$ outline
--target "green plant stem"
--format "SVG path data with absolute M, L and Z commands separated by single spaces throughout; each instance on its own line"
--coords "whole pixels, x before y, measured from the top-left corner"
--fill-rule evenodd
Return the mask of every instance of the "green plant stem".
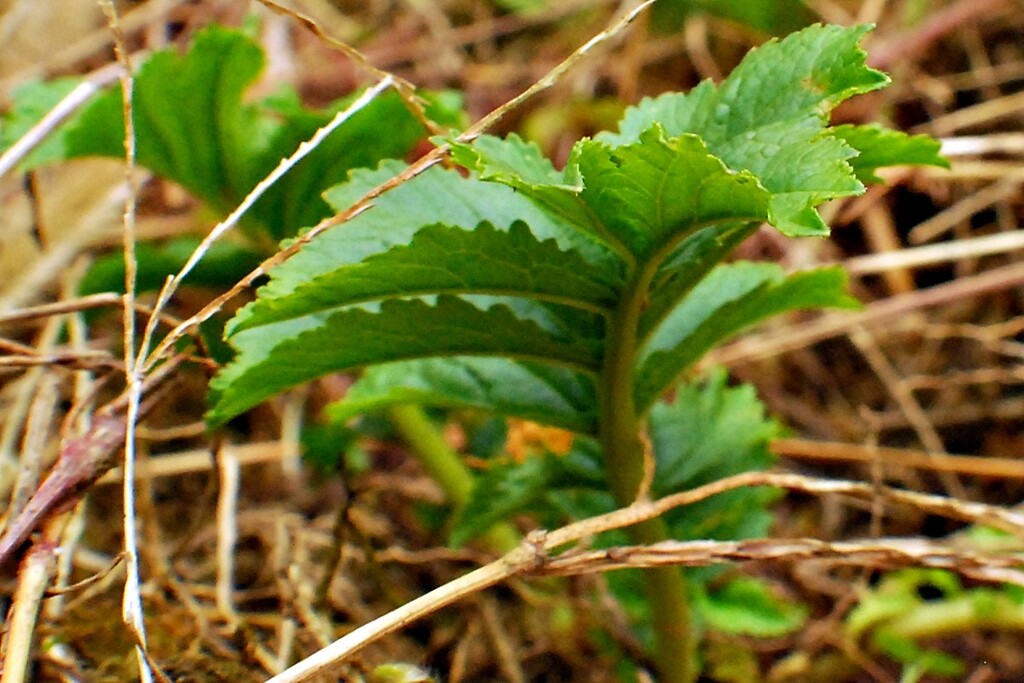
M 388 417 L 411 449 L 423 468 L 440 486 L 456 510 L 460 510 L 468 502 L 475 484 L 472 473 L 455 450 L 447 443 L 439 430 L 418 405 L 395 405 L 388 409 Z M 518 545 L 520 537 L 517 531 L 508 523 L 497 523 L 483 535 L 483 539 L 487 546 L 499 553 L 509 552 Z
M 653 269 L 649 264 L 635 275 L 615 315 L 610 321 L 599 391 L 600 409 L 600 437 L 607 469 L 609 486 L 618 505 L 627 506 L 636 500 L 644 475 L 644 448 L 640 438 L 641 422 L 637 413 L 633 391 L 638 325 Z M 646 569 L 644 585 L 655 632 L 655 657 L 661 680 L 676 683 L 690 683 L 697 678 L 697 639 L 693 628 L 687 587 L 680 569 L 672 566 Z M 633 543 L 646 545 L 668 540 L 668 531 L 663 519 L 659 518 L 632 526 L 627 530 Z

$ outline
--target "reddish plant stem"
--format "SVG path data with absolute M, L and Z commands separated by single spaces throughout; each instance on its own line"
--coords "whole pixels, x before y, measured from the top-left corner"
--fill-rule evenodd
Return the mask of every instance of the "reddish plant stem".
M 121 396 L 95 412 L 91 426 L 85 434 L 68 440 L 62 447 L 56 463 L 47 476 L 32 495 L 25 507 L 8 524 L 0 536 L 0 571 L 6 570 L 30 536 L 52 515 L 70 508 L 78 501 L 82 494 L 116 464 L 127 434 L 127 424 L 123 413 L 127 405 L 126 396 Z M 165 394 L 166 387 L 160 388 L 179 369 L 184 357 L 176 356 L 152 373 L 144 382 L 143 390 L 150 395 L 139 409 L 139 416 L 147 414 Z
M 31 534 L 50 516 L 76 502 L 84 491 L 116 464 L 116 457 L 125 440 L 126 424 L 123 417 L 108 414 L 96 416 L 91 427 L 87 433 L 68 442 L 61 452 L 56 464 L 19 514 L 13 519 L 0 538 L 0 569 L 6 567 Z

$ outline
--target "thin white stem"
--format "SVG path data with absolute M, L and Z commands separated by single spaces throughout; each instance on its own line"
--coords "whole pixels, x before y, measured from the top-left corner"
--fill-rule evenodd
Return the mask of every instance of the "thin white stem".
M 140 588 L 134 470 L 136 457 L 135 450 L 135 429 L 139 416 L 144 376 L 136 370 L 135 355 L 136 328 L 135 323 L 135 301 L 138 263 L 136 257 L 136 212 L 138 185 L 135 174 L 136 162 L 136 143 L 133 100 L 134 92 L 134 78 L 132 65 L 125 46 L 117 12 L 111 0 L 99 0 L 114 39 L 115 54 L 121 67 L 122 105 L 125 127 L 124 141 L 125 155 L 125 171 L 128 190 L 124 205 L 123 230 L 123 244 L 125 267 L 125 291 L 123 313 L 123 333 L 124 361 L 127 378 L 129 397 L 126 417 L 127 425 L 125 437 L 123 503 L 123 517 L 124 549 L 127 570 L 122 603 L 122 618 L 135 634 L 140 680 L 144 683 L 152 683 L 153 674 L 146 656 L 146 630 Z
M 140 643 L 136 646 L 142 683 L 152 683 L 153 676 L 143 649 L 146 645 L 145 626 L 141 597 L 138 555 L 137 523 L 135 511 L 135 448 L 134 427 L 137 423 L 142 390 L 141 376 L 134 372 L 129 375 L 129 401 L 126 418 L 128 426 L 125 443 L 123 500 L 124 510 L 123 516 L 124 550 L 126 561 L 126 578 L 123 595 L 122 614 L 125 623 L 131 625 Z
M 63 615 L 65 597 L 61 591 L 70 584 L 76 547 L 85 529 L 86 499 L 82 500 L 74 509 L 61 535 L 59 546 L 63 551 L 58 555 L 55 582 L 56 594 L 45 602 L 44 608 L 48 619 L 57 619 Z M 67 332 L 71 347 L 77 352 L 87 351 L 87 325 L 80 309 L 66 315 Z M 94 396 L 94 383 L 91 371 L 78 371 L 74 375 L 73 405 L 87 407 Z M 62 286 L 62 300 L 72 299 L 77 290 L 88 262 L 81 258 L 71 269 Z M 89 426 L 88 409 L 79 411 L 74 421 L 68 425 L 71 434 L 78 436 L 87 432 Z M 116 303 L 121 303 L 118 295 Z
M 27 155 L 47 138 L 64 121 L 95 94 L 118 76 L 121 69 L 119 64 L 109 68 L 105 68 L 86 81 L 80 83 L 0 156 L 0 177 L 4 176 L 16 167 Z
M 219 455 L 220 485 L 217 510 L 217 570 L 215 596 L 217 608 L 223 617 L 230 623 L 236 623 L 238 618 L 233 603 L 235 565 L 234 553 L 238 535 L 237 524 L 237 508 L 240 485 L 240 465 L 238 457 L 229 450 L 222 450 Z
M 289 393 L 282 412 L 281 423 L 281 437 L 282 455 L 281 464 L 282 472 L 287 479 L 293 482 L 297 481 L 301 473 L 302 460 L 301 455 L 301 439 L 308 389 L 303 386 Z
M 288 617 L 284 617 L 278 627 L 278 649 L 271 664 L 273 672 L 280 672 L 286 669 L 295 645 L 298 632 L 298 626 L 294 618 Z

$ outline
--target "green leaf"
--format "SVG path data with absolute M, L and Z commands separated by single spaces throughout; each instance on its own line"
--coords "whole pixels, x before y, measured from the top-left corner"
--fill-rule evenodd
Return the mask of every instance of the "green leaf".
M 815 25 L 778 40 L 774 39 L 750 51 L 719 86 L 706 80 L 688 94 L 671 93 L 647 100 L 629 110 L 621 123 L 618 134 L 601 134 L 601 138 L 616 146 L 632 142 L 653 123 L 660 122 L 670 137 L 692 132 L 700 135 L 714 152 L 718 144 L 778 123 L 799 121 L 810 115 L 827 113 L 846 98 L 883 87 L 889 83 L 887 75 L 866 66 L 866 54 L 858 45 L 871 26 L 848 27 Z
M 596 433 L 597 409 L 594 385 L 591 377 L 565 368 L 499 358 L 460 357 L 423 359 L 386 364 L 370 368 L 351 386 L 342 400 L 329 406 L 327 410 L 332 419 L 341 421 L 394 404 L 410 403 L 449 407 L 473 407 L 584 433 Z
M 465 167 L 478 171 L 481 179 L 498 181 L 507 184 L 515 184 L 524 188 L 546 185 L 558 186 L 576 193 L 581 189 L 576 183 L 567 183 L 564 174 L 555 169 L 551 161 L 546 158 L 537 144 L 525 141 L 513 132 L 505 138 L 482 134 L 472 144 L 460 143 L 453 139 L 448 141 L 452 150 L 452 159 Z
M 554 240 L 560 249 L 577 251 L 588 265 L 587 272 L 603 271 L 606 282 L 613 283 L 620 277 L 621 264 L 610 251 L 591 241 L 581 241 L 578 234 L 555 221 L 527 199 L 504 186 L 463 178 L 456 172 L 435 167 L 400 185 L 376 200 L 371 208 L 357 216 L 340 228 L 323 233 L 283 264 L 272 270 L 270 282 L 258 291 L 259 308 L 266 311 L 278 306 L 304 306 L 300 300 L 277 303 L 295 297 L 297 292 L 308 292 L 307 283 L 330 277 L 373 255 L 382 253 L 397 245 L 409 244 L 421 229 L 434 224 L 470 228 L 486 222 L 500 230 L 520 221 L 528 225 L 536 240 Z M 325 193 L 325 200 L 338 211 L 344 211 L 368 191 L 405 169 L 401 162 L 388 161 L 375 170 L 360 169 L 352 173 L 349 183 L 333 187 Z M 233 324 L 238 329 L 251 326 L 248 318 L 257 307 L 249 306 L 240 311 Z
M 885 74 L 866 65 L 866 53 L 858 45 L 872 27 L 865 25 L 850 27 L 814 25 L 779 40 L 772 40 L 750 51 L 741 63 L 720 86 L 721 104 L 737 108 L 726 116 L 729 137 L 767 125 L 801 118 L 815 108 L 827 112 L 848 98 L 884 87 L 891 81 Z
M 345 324 L 353 316 L 373 317 L 367 312 L 333 315 L 341 306 L 352 302 L 355 291 L 400 294 L 403 287 L 415 285 L 415 294 L 425 291 L 434 279 L 432 293 L 461 283 L 451 279 L 472 276 L 481 287 L 525 285 L 508 277 L 510 266 L 522 275 L 524 263 L 536 258 L 538 264 L 549 261 L 548 278 L 536 285 L 551 295 L 565 296 L 573 286 L 577 296 L 608 301 L 622 265 L 608 250 L 599 247 L 589 250 L 590 261 L 580 258 L 588 251 L 560 252 L 579 243 L 578 235 L 550 219 L 529 201 L 504 186 L 463 178 L 456 173 L 433 168 L 379 198 L 374 206 L 338 230 L 325 232 L 271 274 L 271 281 L 259 291 L 258 302 L 243 309 L 232 322 L 232 341 L 243 353 L 223 374 L 222 387 L 236 380 L 247 384 L 250 371 L 259 378 L 253 400 L 220 402 L 216 410 L 217 419 L 225 419 L 289 385 L 343 368 L 336 363 L 309 365 L 320 369 L 297 375 L 286 352 L 287 340 L 315 328 L 326 338 L 333 323 Z M 515 309 L 517 317 L 530 319 L 550 334 L 579 338 L 580 331 L 595 328 L 594 314 L 583 310 L 575 316 L 563 306 L 544 306 L 534 301 L 516 300 L 492 294 L 489 301 Z M 326 196 L 340 210 L 403 167 L 391 161 L 375 171 L 357 171 L 348 184 L 331 189 Z M 446 334 L 437 329 L 438 348 L 431 354 L 428 336 L 418 340 L 417 353 L 398 352 L 389 357 L 377 339 L 379 355 L 359 360 L 355 365 L 434 355 L 456 355 L 459 349 L 443 340 L 463 334 L 457 320 Z M 493 247 L 489 262 L 501 266 L 483 270 L 473 257 L 450 258 L 446 244 L 433 241 L 442 233 L 469 248 Z M 413 242 L 420 230 L 438 220 L 452 226 L 490 224 L 479 232 L 434 225 L 417 243 L 389 252 L 396 245 Z M 517 356 L 513 342 L 507 348 L 498 343 L 484 348 L 466 346 L 464 352 L 500 355 L 505 349 Z M 593 340 L 587 340 L 574 358 L 594 359 Z M 525 261 L 510 263 L 500 252 L 514 246 Z M 391 280 L 396 264 L 408 266 L 404 281 Z M 499 229 L 527 219 L 532 237 L 521 223 L 514 233 Z M 333 282 L 344 296 L 338 299 L 322 282 Z M 429 279 L 416 267 L 417 261 L 431 266 Z M 281 349 L 277 354 L 257 349 L 262 344 Z M 274 364 L 280 364 L 283 376 L 275 381 Z M 450 261 L 453 268 L 438 268 L 441 259 Z M 476 323 L 487 329 L 488 321 L 468 324 L 474 335 Z M 521 328 L 505 330 L 509 334 L 528 334 Z M 436 315 L 431 319 L 441 327 L 445 321 Z M 536 336 L 541 328 L 533 327 L 527 333 Z M 372 256 L 382 259 L 358 264 Z M 556 354 L 555 362 L 567 360 Z M 476 303 L 488 303 L 479 296 Z
M 840 268 L 830 268 L 796 273 L 787 277 L 776 264 L 740 262 L 717 267 L 693 289 L 680 305 L 669 313 L 659 327 L 650 335 L 640 353 L 635 394 L 638 407 L 642 410 L 651 405 L 662 392 L 674 383 L 675 379 L 709 350 L 754 323 L 786 311 L 822 307 L 855 307 L 858 303 L 845 293 L 846 275 Z
M 259 120 L 254 109 L 242 106 L 242 94 L 263 68 L 263 57 L 259 47 L 241 33 L 218 27 L 210 27 L 198 33 L 189 54 L 182 56 L 169 49 L 154 53 L 139 70 L 133 86 L 133 113 L 136 132 L 138 162 L 158 174 L 176 181 L 220 210 L 230 209 L 228 196 L 248 188 L 253 171 L 249 166 L 252 158 L 267 141 L 267 122 Z M 96 99 L 82 113 L 78 124 L 67 133 L 68 149 L 70 157 L 96 155 L 123 158 L 124 125 L 121 94 L 118 86 Z
M 706 225 L 729 222 L 760 222 L 768 218 L 769 195 L 752 174 L 730 172 L 718 159 L 711 155 L 699 137 L 686 135 L 668 140 L 660 126 L 656 124 L 643 132 L 636 143 L 614 147 L 601 142 L 585 141 L 581 144 L 575 159 L 584 182 L 581 197 L 614 238 L 636 256 L 644 259 L 677 242 L 690 232 Z
M 846 162 L 856 151 L 827 133 L 825 116 L 834 106 L 853 95 L 882 87 L 889 82 L 885 75 L 866 66 L 864 52 L 857 45 L 869 27 L 811 26 L 780 41 L 771 41 L 751 51 L 719 87 L 707 80 L 687 94 L 669 94 L 645 100 L 627 112 L 617 134 L 602 134 L 597 138 L 615 146 L 633 143 L 655 122 L 660 123 L 670 137 L 691 133 L 701 136 L 710 151 L 732 169 L 751 171 L 773 195 L 771 223 L 789 235 L 823 235 L 828 230 L 812 207 L 830 198 L 857 194 L 864 189 Z
M 16 88 L 11 94 L 12 106 L 0 119 L 0 152 L 5 151 L 33 127 L 82 81 L 77 78 L 60 78 L 45 82 L 29 82 Z M 46 139 L 21 162 L 18 167 L 22 172 L 61 160 L 66 157 L 65 140 L 61 132 L 54 132 Z
M 221 365 L 228 363 L 235 355 L 234 351 L 224 340 L 224 328 L 227 321 L 225 317 L 220 315 L 215 315 L 200 323 L 198 331 L 206 352 L 210 359 Z
M 346 454 L 350 449 L 357 448 L 359 433 L 339 423 L 333 422 L 328 424 L 322 424 L 312 423 L 304 425 L 300 438 L 303 460 L 314 469 L 319 472 L 337 472 L 343 465 Z
M 861 194 L 865 188 L 852 172 L 848 161 L 856 153 L 839 139 L 821 134 L 822 124 L 818 114 L 809 114 L 800 118 L 761 126 L 757 129 L 723 142 L 716 150 L 729 165 L 732 159 L 740 160 L 739 167 L 752 172 L 772 194 L 770 223 L 788 236 L 824 236 L 828 234 L 828 227 L 813 207 L 834 198 Z
M 376 666 L 370 674 L 369 683 L 436 683 L 436 679 L 427 672 L 417 666 L 403 663 L 389 663 Z
M 336 269 L 320 277 L 310 277 L 295 286 L 286 298 L 260 297 L 243 320 L 230 329 L 231 334 L 249 328 L 360 303 L 389 298 L 441 293 L 480 293 L 505 296 L 519 296 L 604 312 L 614 307 L 617 299 L 616 289 L 604 273 L 590 266 L 575 252 L 562 251 L 553 240 L 538 242 L 524 223 L 516 222 L 507 230 L 500 230 L 485 222 L 471 230 L 437 224 L 420 229 L 408 245 L 398 245 L 385 252 L 371 256 L 359 263 Z
M 910 639 L 882 630 L 874 634 L 873 641 L 876 646 L 894 659 L 907 666 L 909 670 L 917 672 L 919 676 L 924 673 L 930 673 L 938 676 L 962 679 L 966 669 L 964 662 L 957 657 L 939 650 L 923 648 Z
M 906 614 L 912 613 L 922 602 L 918 591 L 924 585 L 938 591 L 944 599 L 962 594 L 963 590 L 958 578 L 950 572 L 941 570 L 915 569 L 894 571 L 885 575 L 879 584 L 871 590 L 864 592 L 857 604 L 846 617 L 845 628 L 847 635 L 855 641 L 867 634 Z
M 774 461 L 767 445 L 780 434 L 780 425 L 766 417 L 764 408 L 751 386 L 728 387 L 724 371 L 715 371 L 704 383 L 680 385 L 672 403 L 659 402 L 651 410 L 648 423 L 656 461 L 653 492 L 661 496 L 692 488 L 740 473 L 764 469 Z M 666 516 L 673 537 L 684 540 L 706 538 L 726 540 L 762 536 L 767 533 L 772 518 L 767 506 L 778 494 L 769 488 L 759 487 L 730 491 L 672 512 Z
M 223 214 L 233 209 L 252 188 L 348 102 L 342 100 L 323 112 L 304 108 L 293 93 L 249 104 L 243 96 L 264 66 L 260 47 L 240 32 L 214 26 L 200 31 L 186 56 L 168 50 L 155 53 L 138 71 L 134 86 L 134 122 L 136 130 L 138 162 L 163 177 L 176 181 Z M 247 215 L 246 222 L 276 239 L 313 224 L 330 213 L 319 195 L 327 187 L 344 179 L 352 168 L 375 164 L 384 158 L 404 155 L 425 132 L 395 93 L 387 93 L 355 114 L 268 190 Z M 68 156 L 123 156 L 124 123 L 119 86 L 99 97 L 87 107 L 66 134 Z M 443 100 L 427 95 L 432 115 L 453 124 L 457 116 Z
M 492 136 L 481 136 L 470 145 L 449 140 L 453 160 L 476 172 L 480 179 L 506 184 L 532 200 L 549 215 L 578 233 L 578 239 L 592 241 L 614 249 L 619 247 L 606 231 L 602 223 L 589 209 L 580 196 L 583 186 L 573 158 L 564 172 L 559 173 L 543 155 L 537 145 L 525 142 L 515 134 L 503 139 Z M 573 155 L 580 149 L 577 144 Z
M 504 141 L 485 136 L 471 146 L 453 145 L 456 160 L 480 173 L 481 178 L 507 184 L 533 199 L 538 205 L 583 234 L 602 241 L 619 254 L 644 258 L 692 230 L 707 224 L 731 220 L 760 222 L 768 218 L 769 195 L 751 174 L 729 172 L 695 136 L 687 135 L 669 140 L 655 123 L 634 144 L 615 147 L 586 139 L 577 145 L 563 175 L 555 171 L 535 146 L 514 138 Z
M 549 0 L 494 0 L 495 4 L 504 10 L 518 14 L 527 14 L 543 10 L 549 6 Z
M 708 591 L 698 586 L 695 595 L 694 605 L 700 616 L 712 629 L 725 633 L 766 638 L 779 637 L 795 631 L 805 624 L 808 613 L 806 606 L 786 601 L 775 595 L 764 581 L 750 577 L 738 577 L 729 581 L 715 591 Z
M 540 516 L 540 524 L 550 527 L 560 526 L 568 520 L 579 519 L 612 511 L 616 507 L 606 488 L 603 464 L 596 441 L 586 437 L 577 437 L 570 452 L 565 455 L 546 453 L 532 456 L 522 463 L 504 463 L 490 468 L 477 480 L 470 498 L 458 518 L 450 540 L 453 545 L 461 544 L 486 530 L 496 521 L 520 514 L 534 514 Z
M 703 382 L 678 386 L 673 402 L 660 402 L 652 408 L 649 418 L 650 436 L 656 457 L 656 475 L 654 490 L 663 495 L 695 487 L 742 472 L 763 469 L 773 461 L 767 444 L 781 433 L 779 425 L 765 416 L 765 409 L 751 385 L 728 387 L 726 372 L 717 369 Z
M 858 178 L 864 183 L 879 183 L 883 181 L 874 173 L 878 168 L 900 165 L 927 165 L 945 168 L 949 168 L 949 161 L 940 154 L 941 143 L 927 135 L 909 135 L 900 131 L 890 130 L 877 125 L 854 125 L 848 124 L 835 127 L 832 134 L 842 139 L 851 147 L 857 150 L 859 155 L 848 160 Z
M 458 297 L 440 296 L 434 304 L 419 300 L 387 300 L 374 309 L 351 308 L 329 313 L 311 315 L 243 330 L 230 338 L 239 355 L 211 383 L 212 408 L 207 419 L 216 426 L 286 388 L 334 372 L 377 363 L 441 355 L 491 355 L 553 363 L 585 372 L 595 372 L 600 365 L 600 342 L 563 329 L 563 336 L 555 336 L 534 320 L 520 318 L 506 305 L 501 304 L 482 309 Z
M 522 463 L 505 463 L 493 466 L 476 480 L 470 499 L 459 513 L 449 539 L 449 544 L 457 548 L 492 527 L 496 523 L 528 508 L 540 499 L 554 477 L 558 466 L 554 456 L 528 458 Z
M 920 649 L 919 643 L 967 633 L 986 631 L 1021 631 L 1024 627 L 1024 608 L 1019 591 L 1014 587 L 964 586 L 960 577 L 948 570 L 914 568 L 889 572 L 872 588 L 863 592 L 858 603 L 846 618 L 845 631 L 851 641 L 868 639 L 904 663 L 921 665 L 933 655 L 931 651 Z

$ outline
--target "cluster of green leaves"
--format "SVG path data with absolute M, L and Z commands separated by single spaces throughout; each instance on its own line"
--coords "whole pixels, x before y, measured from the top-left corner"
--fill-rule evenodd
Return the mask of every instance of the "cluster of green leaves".
M 950 571 L 914 568 L 892 572 L 883 577 L 876 586 L 863 592 L 857 605 L 849 614 L 846 621 L 846 635 L 854 642 L 864 641 L 904 665 L 904 680 L 917 680 L 924 674 L 958 679 L 964 675 L 966 665 L 955 655 L 923 644 L 953 634 L 977 633 L 981 631 L 1019 631 L 1024 629 L 1024 588 L 1008 584 L 997 588 L 986 586 L 968 588 Z M 974 537 L 984 542 L 985 531 L 977 530 Z
M 781 434 L 779 425 L 765 416 L 763 407 L 750 386 L 728 387 L 725 372 L 715 371 L 705 382 L 681 385 L 671 402 L 658 402 L 650 411 L 648 428 L 656 459 L 656 478 L 651 487 L 654 497 L 692 488 L 745 471 L 764 468 L 772 462 L 767 443 Z M 591 437 L 577 437 L 569 454 L 540 453 L 520 463 L 508 461 L 492 465 L 478 480 L 470 502 L 461 510 L 452 533 L 452 542 L 459 544 L 489 528 L 492 524 L 511 515 L 527 512 L 536 513 L 545 525 L 556 526 L 572 520 L 608 513 L 617 507 L 608 489 L 599 444 Z M 764 506 L 776 497 L 770 489 L 744 489 L 711 498 L 669 515 L 674 539 L 757 537 L 766 534 L 772 518 Z M 620 540 L 609 536 L 608 542 Z
M 742 472 L 769 467 L 773 459 L 767 444 L 782 433 L 779 424 L 765 415 L 764 407 L 749 384 L 730 388 L 725 371 L 716 370 L 703 382 L 680 384 L 672 400 L 655 404 L 649 413 L 648 428 L 655 456 L 657 474 L 650 493 L 655 497 L 693 488 Z M 530 514 L 545 528 L 555 528 L 572 521 L 611 512 L 618 507 L 608 488 L 604 463 L 598 442 L 592 437 L 579 436 L 568 454 L 537 452 L 520 463 L 498 457 L 477 480 L 469 502 L 457 513 L 450 540 L 457 545 L 487 530 L 492 524 L 515 515 Z M 733 580 L 713 589 L 707 581 L 718 576 L 719 568 L 701 568 L 688 571 L 697 617 L 704 626 L 715 631 L 763 637 L 777 636 L 801 626 L 805 615 L 802 607 L 777 600 L 763 583 L 750 579 Z M 734 490 L 669 513 L 666 518 L 671 537 L 679 540 L 747 538 L 765 536 L 773 520 L 769 507 L 779 493 L 766 487 Z M 619 572 L 610 579 L 612 588 L 638 624 L 647 623 L 647 605 L 641 600 L 640 575 Z M 625 532 L 605 533 L 596 543 L 603 547 L 628 544 Z
M 721 85 L 705 82 L 689 93 L 664 95 L 628 110 L 616 131 L 578 142 L 563 170 L 556 169 L 535 146 L 515 137 L 481 137 L 469 145 L 450 140 L 453 159 L 471 173 L 433 168 L 391 191 L 342 228 L 320 236 L 271 274 L 271 280 L 226 328 L 238 355 L 212 383 L 210 422 L 217 425 L 287 387 L 333 372 L 366 368 L 345 399 L 328 410 L 339 421 L 399 403 L 476 408 L 571 430 L 581 435 L 572 453 L 495 466 L 481 477 L 453 529 L 453 542 L 463 542 L 510 515 L 530 511 L 551 523 L 612 510 L 607 465 L 596 438 L 610 415 L 600 396 L 609 391 L 610 367 L 626 367 L 631 395 L 615 403 L 647 423 L 657 463 L 653 494 L 660 495 L 768 464 L 767 443 L 776 431 L 748 390 L 728 390 L 721 376 L 702 387 L 677 383 L 706 351 L 760 320 L 794 308 L 853 305 L 838 268 L 787 274 L 771 263 L 723 263 L 739 243 L 765 222 L 792 236 L 825 235 L 828 229 L 814 208 L 826 200 L 861 193 L 879 166 L 902 163 L 942 164 L 934 141 L 868 126 L 829 126 L 828 114 L 841 100 L 886 85 L 887 77 L 867 67 L 858 44 L 867 28 L 813 27 L 753 51 Z M 677 538 L 732 538 L 765 534 L 770 491 L 748 490 L 721 496 L 666 518 L 669 534 Z M 324 196 L 338 212 L 403 167 L 388 161 L 375 170 L 358 170 Z M 801 618 L 777 605 L 773 610 L 752 610 L 750 631 L 795 626 Z M 711 626 L 745 623 L 706 594 L 697 604 L 703 620 Z M 678 389 L 674 403 L 658 401 L 671 388 Z
M 222 214 L 234 209 L 246 194 L 283 159 L 349 103 L 343 99 L 322 112 L 303 107 L 294 91 L 286 89 L 251 104 L 243 96 L 262 70 L 264 57 L 260 47 L 241 32 L 213 26 L 198 33 L 188 54 L 180 55 L 169 49 L 152 55 L 136 75 L 133 97 L 138 163 L 163 177 L 173 179 Z M 261 197 L 247 215 L 248 229 L 278 239 L 292 235 L 301 227 L 313 225 L 331 212 L 318 195 L 323 188 L 344 180 L 353 168 L 375 165 L 381 160 L 403 155 L 425 135 L 421 125 L 394 93 L 376 99 L 353 116 Z M 66 133 L 67 157 L 97 156 L 124 157 L 122 95 L 117 87 L 92 101 Z M 457 122 L 457 97 L 428 97 L 428 114 L 443 122 Z M 381 121 L 387 121 L 386 135 L 381 133 Z
M 861 193 L 878 166 L 903 162 L 941 164 L 934 141 L 866 126 L 829 127 L 826 114 L 845 98 L 884 86 L 888 78 L 867 67 L 857 44 L 867 29 L 816 26 L 754 50 L 720 86 L 707 81 L 687 94 L 667 94 L 628 110 L 617 132 L 579 141 L 563 171 L 556 170 L 537 148 L 517 138 L 482 137 L 471 145 L 454 144 L 454 159 L 474 172 L 468 177 L 436 167 L 395 189 L 343 228 L 322 235 L 273 272 L 271 281 L 229 325 L 228 334 L 239 355 L 214 381 L 210 422 L 218 424 L 289 386 L 329 373 L 372 365 L 338 411 L 338 415 L 399 402 L 469 405 L 592 434 L 598 429 L 597 390 L 613 320 L 623 301 L 642 299 L 643 308 L 635 324 L 635 401 L 642 414 L 707 350 L 755 322 L 789 309 L 854 304 L 843 292 L 843 274 L 834 268 L 786 275 L 774 264 L 721 263 L 760 223 L 770 223 L 789 235 L 824 235 L 827 228 L 813 207 L 829 199 Z M 373 171 L 359 170 L 324 196 L 339 211 L 400 168 L 390 161 Z
M 322 111 L 304 107 L 295 92 L 285 87 L 265 98 L 246 99 L 246 92 L 259 76 L 265 62 L 261 47 L 244 32 L 212 25 L 198 33 L 186 55 L 170 49 L 153 53 L 134 76 L 133 101 L 138 163 L 158 175 L 174 181 L 222 215 L 235 208 L 258 181 L 355 98 L 341 99 Z M 242 226 L 250 245 L 219 244 L 187 283 L 226 289 L 250 270 L 279 241 L 328 216 L 332 209 L 320 196 L 324 189 L 346 179 L 351 169 L 377 165 L 381 160 L 407 155 L 427 133 L 397 95 L 388 92 L 360 110 L 265 193 L 244 217 Z M 124 156 L 124 127 L 121 89 L 117 86 L 95 97 L 69 122 L 24 161 L 21 170 L 72 159 L 98 156 L 120 159 Z M 0 150 L 10 146 L 77 84 L 77 78 L 23 85 L 14 95 L 13 108 L 0 119 Z M 167 275 L 178 271 L 197 244 L 194 237 L 143 246 L 139 255 L 140 289 L 160 286 Z M 119 253 L 103 258 L 81 286 L 84 293 L 123 289 L 123 258 Z M 428 116 L 441 125 L 456 125 L 463 120 L 460 98 L 453 93 L 421 93 Z

